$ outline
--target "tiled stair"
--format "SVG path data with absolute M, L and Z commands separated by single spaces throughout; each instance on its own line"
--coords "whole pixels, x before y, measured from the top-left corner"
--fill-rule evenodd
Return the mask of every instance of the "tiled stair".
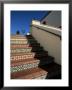
M 47 54 L 49 53 L 43 49 L 43 46 L 42 48 L 38 42 L 37 44 L 37 41 L 30 35 L 25 36 L 19 35 L 12 35 L 11 38 L 11 52 L 10 56 L 11 60 L 11 79 L 41 79 L 50 78 L 56 75 L 61 74 L 61 70 L 60 65 L 59 65 L 55 63 L 54 62 L 54 57 L 53 57 Z M 56 69 L 51 69 L 54 68 L 55 68 L 56 66 Z

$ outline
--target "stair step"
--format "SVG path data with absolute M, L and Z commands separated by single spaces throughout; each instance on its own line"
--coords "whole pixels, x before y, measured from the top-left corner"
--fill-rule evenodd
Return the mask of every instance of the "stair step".
M 29 43 L 29 45 L 33 47 L 34 46 L 40 46 L 40 43 L 36 43 L 38 42 L 34 43 L 36 42 L 32 43 Z
M 52 79 L 56 76 L 61 75 L 61 66 L 60 65 L 53 62 L 54 63 L 46 64 L 39 67 L 47 71 L 48 72 L 47 79 L 51 78 Z
M 48 72 L 40 68 L 37 67 L 35 68 L 30 69 L 17 72 L 15 72 L 11 73 L 11 78 L 14 79 L 45 79 L 48 73 Z
M 19 35 L 11 35 L 11 39 L 25 39 L 26 37 L 27 36 Z
M 20 48 L 31 47 L 40 47 L 40 44 L 38 43 L 36 44 L 31 45 L 29 44 L 24 44 L 26 45 L 22 44 L 11 44 L 11 48 Z
M 26 52 L 31 52 L 32 48 L 30 47 L 26 48 L 24 48 L 18 49 L 11 49 L 11 53 L 14 53 L 12 54 L 17 53 L 24 53 L 22 52 L 26 53 L 24 52 L 28 53 Z
M 53 61 L 54 63 L 54 57 L 50 56 L 45 57 L 35 58 L 22 59 L 16 59 L 18 60 L 14 59 L 16 60 L 11 60 L 11 63 L 16 63 L 23 62 L 27 61 L 25 62 L 29 61 L 34 60 L 39 60 L 40 62 L 39 61 L 39 66 L 52 63 Z
M 45 57 L 49 55 L 45 52 L 41 53 L 43 52 L 39 53 L 35 53 L 34 52 L 30 53 L 20 53 L 12 54 L 11 56 L 11 60 L 15 60 L 24 59 L 32 58 Z
M 16 54 L 11 54 L 11 60 L 19 60 L 24 59 L 33 58 L 35 55 L 35 53 L 14 53 Z
M 43 47 L 39 46 L 41 47 L 35 47 L 37 46 L 32 47 L 28 47 L 24 46 L 26 47 L 19 47 L 21 48 L 14 47 L 10 49 L 12 50 L 17 49 L 21 50 L 22 49 L 43 49 Z
M 13 49 L 20 48 L 26 48 L 31 46 L 28 44 L 24 45 L 20 44 L 22 45 L 14 44 L 16 45 L 11 45 L 12 50 Z
M 46 65 L 47 63 L 47 65 L 54 62 L 54 57 L 50 56 L 46 56 L 48 57 L 41 57 L 37 58 L 40 60 L 39 66 L 44 65 Z
M 10 42 L 12 43 L 10 44 L 26 44 L 33 43 L 37 43 L 37 41 L 24 41 L 20 40 L 22 41 L 18 40 L 20 41 L 16 40 L 17 41 L 14 40 Z
M 28 41 L 37 41 L 35 39 L 31 38 L 30 39 L 24 38 L 25 39 L 21 38 L 20 39 L 18 38 L 13 38 L 9 40 L 12 42 L 16 41 L 14 42 L 19 41 L 23 41 L 21 42 Z
M 13 48 L 11 49 L 11 53 L 16 53 L 29 52 L 34 52 L 39 51 L 43 51 L 43 47 L 33 47 L 35 48 L 31 47 L 27 47 L 25 48 L 16 48 L 18 49 Z
M 11 35 L 11 39 L 25 39 L 29 38 L 32 39 L 33 37 L 32 36 L 28 36 L 18 35 Z
M 41 60 L 35 59 L 27 59 L 25 60 L 13 61 L 11 61 L 11 72 L 15 72 L 28 69 L 38 67 L 38 65 L 40 61 Z
M 11 49 L 15 49 L 19 48 L 17 49 L 26 48 L 40 48 L 42 46 L 39 45 L 34 45 L 32 46 L 28 44 L 24 44 L 26 45 L 11 45 Z M 42 48 L 43 48 L 44 47 L 42 47 Z

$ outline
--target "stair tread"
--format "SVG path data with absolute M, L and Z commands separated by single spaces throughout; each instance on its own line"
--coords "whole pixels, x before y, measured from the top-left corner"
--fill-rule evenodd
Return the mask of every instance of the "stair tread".
M 11 39 L 12 37 L 16 38 L 14 37 L 20 37 L 18 38 L 22 37 L 29 38 L 27 37 L 32 37 L 32 35 L 11 35 Z
M 30 69 L 17 72 L 15 72 L 11 73 L 11 78 L 20 79 L 30 79 L 35 78 L 48 73 L 48 72 L 40 68 L 36 67 L 37 68 L 32 68 Z
M 16 53 L 15 53 L 10 56 L 16 56 L 20 55 L 18 56 L 26 55 L 30 55 L 35 54 L 36 55 L 41 54 L 39 55 L 43 54 L 43 55 L 48 53 L 45 51 L 41 51 L 43 52 L 28 52 Z
M 23 40 L 28 39 L 33 39 L 33 40 L 35 39 L 31 36 L 27 36 L 19 35 L 12 35 L 11 38 L 11 40 L 20 39 L 25 39 Z
M 17 48 L 17 50 L 20 49 L 18 50 L 25 49 L 42 49 L 44 47 L 17 47 L 19 48 L 15 47 L 10 49 L 12 50 L 16 50 Z
M 25 39 L 26 37 L 27 36 L 17 35 L 11 35 L 11 39 L 14 39 L 12 38 L 17 39 L 17 38 L 20 39 L 20 38 Z
M 20 49 L 32 49 L 32 47 L 23 47 L 25 48 L 19 47 L 17 48 L 16 46 L 15 48 L 11 48 L 11 50 Z
M 14 64 L 18 63 L 16 64 L 21 63 L 19 64 L 24 63 L 33 62 L 40 61 L 41 64 L 41 61 L 46 61 L 44 62 L 49 61 L 53 61 L 55 59 L 53 57 L 49 56 L 48 57 L 40 58 L 32 58 L 19 60 L 11 60 L 11 64 Z
M 15 61 L 11 61 L 11 66 L 15 66 L 25 64 L 38 62 L 40 60 L 36 59 L 32 58 L 33 59 L 28 59 L 16 61 L 14 60 Z
M 55 75 L 59 73 L 60 75 L 61 73 L 61 65 L 58 64 L 54 62 L 51 63 L 47 65 L 47 64 L 41 66 L 39 67 L 47 71 L 48 73 L 47 79 L 48 78 L 53 77 Z
M 26 37 L 22 38 L 12 38 L 9 40 L 35 40 L 33 38 L 29 38 L 29 39 Z
M 40 47 L 40 45 L 39 44 L 35 45 L 37 44 L 34 45 L 26 44 L 25 45 L 21 44 L 22 45 L 14 44 L 16 45 L 12 44 L 14 45 L 11 44 L 11 48 L 20 48 L 31 47 Z

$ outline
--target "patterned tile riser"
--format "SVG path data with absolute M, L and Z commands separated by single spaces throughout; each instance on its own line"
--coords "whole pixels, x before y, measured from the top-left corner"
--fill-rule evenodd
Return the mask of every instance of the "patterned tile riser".
M 25 59 L 26 60 L 27 59 L 28 61 L 28 58 L 34 58 L 35 54 L 36 53 L 31 53 L 32 49 L 31 46 L 32 45 L 36 45 L 36 40 L 34 43 L 34 40 L 29 40 L 29 37 L 27 41 L 27 37 L 21 36 L 23 37 L 19 36 L 14 36 L 16 37 L 11 38 L 11 45 L 14 45 L 12 46 L 11 47 L 11 60 L 15 60 L 19 60 L 19 61 L 20 62 L 20 60 L 24 60 Z M 37 68 L 39 66 L 40 60 L 39 61 L 35 62 L 37 61 L 32 62 L 34 61 L 30 62 L 29 60 L 29 62 L 27 61 L 25 62 L 23 61 L 20 63 L 17 62 L 17 61 L 15 61 L 16 63 L 12 64 L 14 63 L 11 64 L 11 68 L 9 69 L 11 69 L 11 73 L 16 72 L 22 71 L 23 72 L 22 70 L 24 70 L 24 73 L 26 69 L 26 71 L 33 68 Z M 47 73 L 45 72 L 37 72 L 33 73 L 32 71 L 33 75 L 32 77 L 29 77 L 27 74 L 24 79 L 29 79 L 27 78 L 34 79 L 45 79 L 47 75 Z M 41 56 L 43 54 L 38 54 L 38 56 Z M 37 50 L 36 48 L 32 50 Z M 14 61 L 11 61 L 11 62 L 15 62 Z M 18 45 L 17 47 L 15 46 Z M 22 62 L 23 62 L 24 62 L 23 64 Z M 27 48 L 28 47 L 30 48 Z M 20 53 L 21 52 L 23 53 Z
M 32 58 L 36 55 L 24 55 L 22 56 L 11 56 L 11 60 L 18 60 L 25 59 Z
M 21 37 L 21 39 L 17 38 L 19 39 L 15 38 L 17 39 L 12 38 L 10 41 L 28 41 L 27 38 L 22 39 Z
M 31 46 L 28 44 L 26 45 L 11 45 L 11 48 L 25 48 Z
M 26 37 L 21 35 L 13 35 L 12 34 L 11 39 L 26 39 Z
M 25 49 L 13 49 L 12 48 L 11 53 L 15 53 L 24 52 L 31 52 L 32 50 L 32 48 L 27 48 Z M 42 50 L 43 49 L 38 48 L 40 49 L 36 49 L 32 51 Z
M 11 50 L 11 53 L 22 52 L 31 52 L 32 49 L 30 48 L 28 49 L 23 49 Z
M 19 66 L 11 67 L 11 72 L 15 72 L 28 69 L 38 67 L 39 62 L 35 62 L 37 63 L 27 64 L 21 65 Z
M 24 41 L 11 41 L 11 44 L 27 44 L 28 42 L 29 41 L 22 42 Z
M 15 37 L 17 38 L 11 38 L 10 41 L 34 41 L 34 38 L 25 38 L 19 37 L 21 38 L 17 37 L 19 38 Z
M 11 36 L 11 39 L 27 39 L 27 37 L 23 36 Z M 32 39 L 31 37 L 30 39 Z
M 22 42 L 29 41 L 36 41 L 33 39 L 29 39 L 26 38 L 22 39 L 12 39 L 9 41 L 14 42 L 19 41 L 17 42 L 22 41 Z

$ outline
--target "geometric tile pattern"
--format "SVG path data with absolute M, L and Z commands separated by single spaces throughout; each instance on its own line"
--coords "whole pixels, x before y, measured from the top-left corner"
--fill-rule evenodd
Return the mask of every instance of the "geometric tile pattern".
M 48 72 L 38 67 L 40 62 L 40 60 L 35 58 L 36 52 L 34 51 L 33 53 L 32 50 L 32 45 L 30 44 L 34 44 L 35 46 L 36 47 L 36 41 L 31 37 L 30 36 L 28 40 L 26 36 L 16 35 L 11 35 L 11 39 L 10 44 L 11 42 L 11 48 L 10 46 L 11 50 L 11 56 L 10 54 L 11 65 L 10 69 L 11 73 L 11 78 L 14 79 L 14 78 L 17 79 L 45 79 L 48 73 Z M 43 52 L 37 54 L 38 57 L 45 56 L 45 53 L 41 53 Z M 35 51 L 40 50 L 40 48 L 34 48 L 37 50 Z

